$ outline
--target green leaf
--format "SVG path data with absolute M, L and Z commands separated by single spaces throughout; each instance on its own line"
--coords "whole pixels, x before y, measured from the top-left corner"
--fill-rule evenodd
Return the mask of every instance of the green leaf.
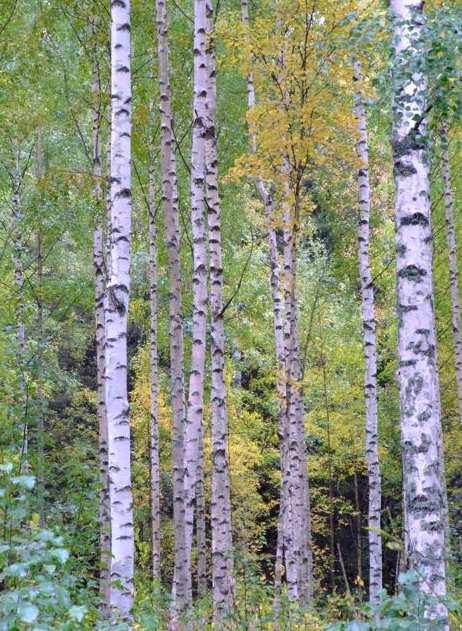
M 56 558 L 63 564 L 66 562 L 69 557 L 69 551 L 64 548 L 56 548 L 51 551 L 51 555 Z
M 72 619 L 77 621 L 78 622 L 82 622 L 83 619 L 87 610 L 88 609 L 84 606 L 72 606 L 69 611 L 69 615 Z
M 39 610 L 34 604 L 30 603 L 22 603 L 18 609 L 18 614 L 22 622 L 31 624 L 35 622 L 39 614 Z
M 48 574 L 54 574 L 56 570 L 56 565 L 55 565 L 49 564 L 51 565 L 45 565 L 44 567 Z
M 34 488 L 35 484 L 35 478 L 34 476 L 26 475 L 22 475 L 20 476 L 16 476 L 12 478 L 12 483 L 16 485 L 26 489 L 31 490 Z
M 5 574 L 12 576 L 23 577 L 27 576 L 27 569 L 25 565 L 21 563 L 15 563 L 8 566 L 5 570 Z

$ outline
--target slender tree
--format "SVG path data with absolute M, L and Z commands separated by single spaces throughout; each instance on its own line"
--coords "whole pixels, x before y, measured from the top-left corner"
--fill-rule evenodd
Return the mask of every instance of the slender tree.
M 274 607 L 276 616 L 279 608 L 279 592 L 284 561 L 286 566 L 286 577 L 290 598 L 306 603 L 310 600 L 312 592 L 312 563 L 308 477 L 306 469 L 306 455 L 303 448 L 304 442 L 304 412 L 301 391 L 297 386 L 295 397 L 298 403 L 290 401 L 297 418 L 297 443 L 300 449 L 300 461 L 295 466 L 299 468 L 299 474 L 293 480 L 301 478 L 303 482 L 300 487 L 300 498 L 297 509 L 304 524 L 300 529 L 298 536 L 301 547 L 298 554 L 294 554 L 294 533 L 291 525 L 295 517 L 290 506 L 286 504 L 286 498 L 295 496 L 290 488 L 290 471 L 288 466 L 289 418 L 289 397 L 293 383 L 289 378 L 289 373 L 295 365 L 288 367 L 284 331 L 284 324 L 292 311 L 292 303 L 284 302 L 283 294 L 282 275 L 287 281 L 287 268 L 282 274 L 276 232 L 276 217 L 273 194 L 270 186 L 265 183 L 261 177 L 255 177 L 256 189 L 264 207 L 264 214 L 267 226 L 267 235 L 271 273 L 270 280 L 273 309 L 273 323 L 278 376 L 277 385 L 279 400 L 279 425 L 282 481 L 281 487 L 275 572 L 275 596 Z M 253 76 L 250 71 L 247 75 L 247 102 L 250 111 L 256 106 L 256 97 Z M 241 0 L 241 15 L 244 26 L 249 29 L 250 25 L 248 0 Z M 290 217 L 292 212 L 286 206 L 289 232 L 284 234 L 291 243 L 295 224 Z M 251 153 L 257 154 L 257 138 L 255 132 L 251 130 Z M 301 379 L 300 348 L 296 340 L 294 360 L 299 363 L 299 373 Z M 285 255 L 292 256 L 286 247 Z M 295 287 L 293 297 L 296 301 Z M 294 269 L 292 263 L 288 269 Z M 288 198 L 291 192 L 287 189 Z M 282 54 L 279 62 L 283 62 Z M 290 307 L 290 311 L 284 308 Z
M 299 236 L 299 198 L 289 182 L 289 170 L 285 169 L 283 204 L 284 222 L 283 237 L 284 283 L 284 350 L 286 385 L 286 442 L 287 446 L 285 492 L 284 542 L 286 550 L 286 575 L 289 597 L 303 605 L 307 605 L 311 597 L 312 583 L 311 579 L 312 563 L 310 541 L 311 534 L 309 494 L 306 461 L 303 394 L 301 381 L 302 375 L 300 355 L 298 301 L 296 285 L 298 240 Z
M 208 78 L 205 88 L 206 92 L 207 114 L 205 121 L 205 147 L 206 193 L 208 216 L 210 263 L 211 356 L 212 390 L 211 398 L 212 418 L 212 487 L 211 510 L 212 542 L 212 582 L 214 613 L 214 619 L 217 624 L 226 613 L 231 611 L 234 603 L 233 548 L 231 518 L 230 481 L 228 457 L 228 424 L 226 404 L 225 364 L 225 340 L 223 310 L 223 266 L 220 201 L 218 187 L 218 165 L 215 123 L 216 107 L 216 67 L 213 26 L 213 10 L 210 0 L 195 3 L 195 11 L 200 10 L 200 4 L 205 4 L 204 21 L 203 27 L 207 35 L 207 50 L 206 59 Z
M 206 331 L 208 300 L 207 282 L 208 278 L 207 244 L 205 204 L 205 141 L 204 132 L 206 128 L 207 104 L 206 98 L 208 76 L 206 54 L 207 41 L 206 24 L 206 4 L 204 0 L 195 0 L 194 21 L 194 43 L 193 48 L 194 70 L 193 83 L 194 87 L 191 168 L 191 212 L 193 263 L 193 276 L 192 280 L 193 300 L 192 345 L 189 390 L 185 435 L 185 473 L 186 551 L 189 581 L 189 589 L 191 589 L 191 560 L 194 510 L 197 486 L 200 482 L 198 476 L 203 469 L 200 459 L 203 453 L 202 447 L 204 392 L 204 382 L 206 347 Z M 197 532 L 201 537 L 201 527 Z M 191 593 L 188 599 L 192 600 Z
M 172 409 L 173 416 L 172 449 L 175 553 L 173 588 L 173 607 L 176 612 L 182 612 L 188 605 L 188 582 L 185 529 L 184 476 L 184 432 L 185 418 L 183 364 L 184 359 L 183 342 L 183 329 L 181 311 L 181 278 L 180 237 L 177 172 L 171 95 L 168 32 L 168 18 L 165 0 L 156 0 L 156 16 L 159 74 L 161 138 L 161 198 L 166 227 L 166 239 L 168 254 L 168 270 L 170 287 L 169 306 L 170 364 Z
M 448 130 L 447 124 L 443 124 L 440 131 L 441 155 L 441 168 L 443 180 L 447 246 L 448 246 L 448 257 L 450 281 L 451 310 L 456 376 L 459 410 L 459 415 L 462 422 L 462 327 L 457 258 L 457 251 L 454 216 L 454 197 L 452 183 L 449 153 Z
M 37 340 L 36 373 L 37 388 L 36 401 L 36 457 L 38 509 L 41 527 L 44 527 L 46 522 L 45 506 L 45 419 L 46 401 L 44 391 L 44 378 L 45 366 L 44 359 L 45 337 L 44 269 L 44 237 L 42 207 L 43 199 L 39 194 L 39 209 L 36 233 L 36 284 L 35 293 L 37 308 Z M 37 131 L 35 159 L 36 173 L 36 180 L 40 192 L 45 174 L 45 156 L 43 142 L 43 131 L 40 126 Z
M 391 0 L 394 37 L 394 114 L 393 147 L 396 194 L 395 218 L 396 222 L 398 341 L 401 429 L 402 442 L 404 503 L 408 562 L 420 573 L 422 590 L 440 597 L 446 593 L 445 562 L 445 510 L 439 391 L 436 357 L 435 317 L 433 299 L 432 240 L 430 216 L 426 112 L 427 108 L 427 81 L 421 69 L 424 52 L 423 32 L 426 25 L 422 0 Z M 429 611 L 428 615 L 447 615 L 442 604 Z
M 161 559 L 160 536 L 160 470 L 159 447 L 158 408 L 159 384 L 158 351 L 158 283 L 157 260 L 157 238 L 155 192 L 155 180 L 156 176 L 154 168 L 152 152 L 151 150 L 149 170 L 148 208 L 149 238 L 149 268 L 150 300 L 150 384 L 151 388 L 150 413 L 150 463 L 151 485 L 151 515 L 152 545 L 151 560 L 152 578 L 160 582 L 160 565 Z
M 131 75 L 130 4 L 129 0 L 112 0 L 111 5 L 111 132 L 110 181 L 110 268 L 105 301 L 105 393 L 108 434 L 108 463 L 111 530 L 110 607 L 114 615 L 130 621 L 133 601 L 134 542 L 129 413 L 127 385 L 127 323 L 130 283 L 131 199 Z
M 204 453 L 203 436 L 204 432 L 202 430 L 199 440 L 199 452 L 197 476 L 196 491 L 196 533 L 197 555 L 197 592 L 200 597 L 205 596 L 207 589 L 207 554 L 205 500 L 204 475 Z
M 104 307 L 106 280 L 104 248 L 104 235 L 103 224 L 105 213 L 103 212 L 104 200 L 102 181 L 101 139 L 102 106 L 100 72 L 97 51 L 92 58 L 92 81 L 91 85 L 92 107 L 92 156 L 93 190 L 95 209 L 95 225 L 93 235 L 93 261 L 95 277 L 95 305 L 97 389 L 97 413 L 99 440 L 100 492 L 99 504 L 100 550 L 100 593 L 104 609 L 108 604 L 109 594 L 110 534 L 110 518 L 108 472 L 107 417 L 106 412 L 104 379 L 105 375 L 105 316 Z M 92 36 L 96 33 L 96 21 L 93 17 L 91 24 Z
M 369 156 L 366 111 L 360 85 L 362 79 L 360 61 L 354 63 L 354 80 L 358 85 L 355 98 L 355 111 L 358 127 L 358 139 L 356 147 L 359 160 L 359 166 L 357 178 L 358 188 L 358 204 L 359 208 L 357 233 L 359 253 L 359 268 L 364 359 L 365 363 L 364 390 L 366 409 L 366 432 L 365 453 L 368 471 L 368 532 L 369 554 L 369 599 L 372 604 L 377 604 L 380 599 L 380 592 L 382 588 L 382 541 L 380 532 L 381 522 L 381 481 L 378 446 L 377 379 L 377 356 L 376 325 L 374 299 L 374 285 L 369 255 L 370 229 L 371 195 L 369 177 Z

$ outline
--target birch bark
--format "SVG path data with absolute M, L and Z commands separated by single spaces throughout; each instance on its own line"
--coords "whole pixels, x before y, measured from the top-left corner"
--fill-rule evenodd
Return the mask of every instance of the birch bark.
M 155 174 L 152 162 L 149 171 L 149 188 L 148 192 L 149 214 L 148 220 L 149 224 L 149 263 L 150 305 L 150 389 L 150 464 L 151 486 L 151 516 L 152 542 L 151 563 L 153 580 L 160 581 L 160 562 L 161 558 L 160 539 L 160 471 L 159 448 L 158 405 L 159 383 L 158 356 L 158 343 L 157 339 L 158 325 L 158 283 L 157 260 L 157 240 L 155 194 Z
M 441 152 L 441 168 L 443 180 L 446 229 L 450 283 L 451 309 L 452 324 L 454 347 L 455 365 L 459 410 L 459 415 L 462 423 L 462 329 L 457 256 L 457 251 L 454 214 L 454 199 L 451 174 L 449 153 L 448 128 L 445 123 L 441 128 L 440 132 Z
M 197 555 L 197 590 L 199 597 L 205 596 L 207 589 L 207 553 L 206 534 L 205 511 L 204 467 L 203 430 L 199 439 L 199 456 L 196 489 L 196 533 Z
M 205 122 L 205 138 L 206 195 L 208 214 L 210 269 L 211 350 L 212 393 L 211 397 L 212 417 L 212 488 L 211 511 L 212 537 L 212 580 L 214 620 L 217 625 L 224 615 L 232 610 L 234 602 L 233 551 L 231 520 L 230 482 L 228 459 L 228 423 L 226 405 L 226 391 L 224 367 L 225 351 L 225 339 L 223 315 L 223 267 L 221 237 L 221 218 L 218 185 L 218 166 L 215 124 L 216 102 L 216 66 L 213 36 L 213 10 L 210 0 L 205 0 L 207 47 L 206 63 L 208 73 L 206 91 L 207 115 Z
M 293 202 L 288 180 L 288 170 L 283 200 L 284 210 L 283 252 L 284 258 L 284 353 L 286 384 L 286 399 L 287 413 L 286 428 L 287 440 L 285 493 L 286 511 L 284 522 L 284 540 L 286 559 L 286 579 L 289 599 L 295 602 L 300 602 L 302 595 L 302 574 L 301 570 L 302 560 L 302 545 L 303 527 L 302 506 L 303 496 L 301 470 L 302 472 L 298 410 L 300 393 L 297 378 L 296 336 L 298 332 L 295 293 L 296 274 L 295 269 L 295 243 L 296 235 Z
M 285 365 L 283 300 L 281 286 L 279 257 L 274 218 L 275 213 L 273 195 L 261 178 L 257 177 L 255 181 L 255 187 L 264 207 L 264 214 L 267 226 L 267 234 L 270 268 L 270 282 L 273 311 L 273 326 L 277 364 L 277 389 L 279 401 L 279 431 L 281 466 L 281 479 L 280 504 L 277 528 L 277 536 L 274 583 L 275 587 L 275 594 L 273 607 L 276 618 L 279 614 L 280 604 L 279 600 L 285 556 L 284 552 L 286 548 L 284 538 L 287 528 L 284 522 L 287 517 L 285 503 L 285 499 L 288 482 L 287 459 L 287 399 Z M 248 73 L 247 78 L 247 104 L 250 111 L 256 104 L 256 97 L 252 73 Z M 250 26 L 249 9 L 248 0 L 241 0 L 241 11 L 242 21 L 247 30 Z M 257 141 L 255 133 L 250 132 L 250 145 L 252 153 L 257 153 Z
M 174 576 L 172 589 L 173 607 L 176 612 L 182 612 L 187 608 L 189 595 L 185 532 L 184 471 L 184 431 L 185 419 L 183 365 L 183 328 L 181 314 L 181 275 L 179 215 L 177 173 L 170 78 L 168 30 L 168 18 L 165 0 L 156 0 L 156 17 L 159 73 L 161 134 L 161 198 L 163 211 L 165 218 L 170 290 L 169 301 L 170 370 L 171 378 L 171 393 L 173 420 L 172 447 L 175 549 Z
M 433 300 L 432 241 L 430 218 L 428 160 L 426 137 L 427 86 L 425 77 L 417 64 L 424 54 L 423 35 L 425 20 L 422 0 L 391 0 L 393 21 L 395 58 L 394 71 L 394 116 L 393 145 L 396 198 L 395 214 L 396 220 L 398 341 L 402 448 L 408 560 L 422 578 L 422 590 L 442 597 L 446 592 L 445 563 L 445 523 L 443 466 L 441 448 L 441 426 L 436 356 L 435 318 Z M 443 604 L 428 611 L 428 616 L 447 615 Z
M 92 99 L 92 170 L 94 183 L 93 192 L 95 207 L 95 225 L 93 239 L 93 261 L 95 277 L 95 323 L 97 382 L 97 414 L 99 441 L 100 491 L 99 503 L 100 549 L 100 594 L 104 614 L 109 604 L 110 529 L 108 471 L 107 421 L 104 388 L 105 369 L 105 321 L 104 306 L 106 281 L 105 274 L 104 243 L 104 234 L 102 226 L 103 216 L 102 164 L 101 159 L 101 94 L 100 77 L 98 61 L 95 56 L 92 66 L 92 83 L 91 87 Z M 93 20 L 91 27 L 94 34 L 96 26 Z
M 108 434 L 108 461 L 111 528 L 110 603 L 111 613 L 130 622 L 133 602 L 134 543 L 129 414 L 127 383 L 127 323 L 130 283 L 131 193 L 131 81 L 130 4 L 129 0 L 111 0 L 111 133 L 110 190 L 111 238 L 110 269 L 105 302 L 105 393 Z
M 359 133 L 356 148 L 359 160 L 358 181 L 358 203 L 359 209 L 357 233 L 359 253 L 359 267 L 364 358 L 365 362 L 364 391 L 366 410 L 366 430 L 365 453 L 368 471 L 368 532 L 369 554 L 369 599 L 372 605 L 378 604 L 382 587 L 382 542 L 380 533 L 381 521 L 381 481 L 378 446 L 377 378 L 377 359 L 376 326 L 374 299 L 374 286 L 369 256 L 371 196 L 370 192 L 368 138 L 366 112 L 360 87 L 355 95 L 355 112 Z M 362 80 L 360 62 L 355 62 L 354 67 L 354 81 L 358 83 Z
M 193 300 L 192 345 L 188 403 L 185 433 L 185 466 L 184 475 L 186 526 L 186 551 L 188 576 L 191 577 L 191 562 L 195 497 L 198 483 L 199 461 L 202 454 L 201 450 L 203 418 L 207 307 L 208 297 L 207 282 L 208 278 L 206 221 L 205 206 L 205 141 L 204 132 L 206 128 L 207 104 L 206 99 L 208 78 L 206 52 L 206 4 L 204 0 L 194 0 L 194 41 L 193 48 L 194 70 L 193 124 L 192 131 L 191 176 L 191 213 L 193 260 L 193 276 L 192 280 Z M 189 578 L 189 589 L 191 589 L 191 578 Z M 202 534 L 199 527 L 198 535 Z M 191 592 L 188 599 L 192 600 Z

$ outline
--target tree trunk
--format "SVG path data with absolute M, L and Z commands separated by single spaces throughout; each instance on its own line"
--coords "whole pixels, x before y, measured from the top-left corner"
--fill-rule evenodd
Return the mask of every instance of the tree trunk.
M 289 438 L 288 417 L 288 396 L 286 362 L 286 351 L 284 339 L 284 308 L 281 285 L 279 257 L 274 219 L 274 205 L 272 193 L 260 177 L 255 180 L 256 189 L 264 206 L 264 213 L 268 230 L 267 234 L 271 274 L 270 278 L 271 294 L 273 306 L 273 324 L 277 365 L 277 388 L 279 400 L 279 426 L 281 465 L 281 479 L 280 506 L 278 519 L 275 570 L 275 594 L 273 608 L 276 621 L 279 614 L 280 604 L 279 600 L 283 567 L 285 561 L 289 595 L 294 601 L 299 599 L 298 590 L 299 570 L 295 568 L 293 556 L 293 532 L 291 528 L 292 513 L 290 507 L 286 505 L 290 483 L 290 473 L 288 467 L 288 442 Z M 256 106 L 256 98 L 253 77 L 250 72 L 247 77 L 247 97 L 249 110 Z M 250 24 L 248 0 L 241 0 L 242 21 L 248 29 Z M 309 592 L 312 581 L 312 570 L 305 567 L 307 574 L 305 584 Z M 251 133 L 251 150 L 254 154 L 257 149 L 257 140 L 255 134 Z M 309 531 L 309 520 L 305 532 L 308 538 L 307 544 L 311 551 L 311 535 Z M 308 511 L 309 500 L 308 487 L 306 486 L 305 502 Z M 308 554 L 305 558 L 305 563 L 310 563 L 308 548 L 304 548 Z
M 422 0 L 391 0 L 394 23 L 395 62 L 394 67 L 394 117 L 393 146 L 396 193 L 397 293 L 399 373 L 404 490 L 409 562 L 419 573 L 423 590 L 436 596 L 444 596 L 446 592 L 445 563 L 445 524 L 443 464 L 442 460 L 439 388 L 437 375 L 435 321 L 433 298 L 432 237 L 430 218 L 428 156 L 426 138 L 427 85 L 425 77 L 417 64 L 425 53 L 424 35 L 425 21 Z M 444 605 L 440 604 L 429 611 L 428 616 L 447 615 Z
M 203 436 L 202 430 L 199 440 L 199 453 L 196 488 L 196 533 L 197 555 L 197 590 L 199 597 L 205 596 L 207 589 L 207 555 L 206 534 L 205 511 L 204 469 Z
M 108 464 L 111 528 L 110 607 L 113 614 L 131 622 L 133 599 L 134 542 L 129 413 L 127 383 L 127 326 L 130 283 L 131 197 L 131 137 L 130 0 L 119 0 L 111 3 L 111 139 L 110 180 L 111 239 L 110 268 L 105 303 L 106 346 L 105 351 L 105 393 L 108 433 Z
M 357 119 L 359 135 L 356 148 L 360 164 L 358 172 L 358 201 L 359 209 L 357 233 L 359 252 L 359 269 L 365 370 L 364 377 L 364 393 L 366 409 L 366 432 L 365 451 L 368 473 L 368 532 L 369 554 L 369 600 L 372 605 L 378 604 L 382 587 L 382 540 L 380 532 L 381 524 L 381 480 L 378 444 L 377 381 L 377 357 L 376 326 L 374 300 L 374 287 L 369 255 L 371 197 L 370 193 L 368 139 L 366 113 L 360 88 L 358 88 L 355 99 L 355 114 Z M 355 62 L 354 67 L 354 81 L 359 83 L 362 79 L 360 62 Z
M 289 599 L 295 602 L 299 602 L 301 597 L 301 539 L 302 535 L 301 502 L 302 494 L 300 474 L 301 470 L 299 442 L 299 432 L 297 408 L 298 404 L 298 394 L 296 379 L 294 372 L 295 354 L 295 323 L 294 298 L 295 294 L 294 221 L 291 194 L 287 183 L 283 198 L 284 210 L 284 241 L 283 245 L 284 253 L 284 357 L 285 363 L 287 419 L 286 424 L 287 441 L 286 488 L 286 516 L 284 522 L 284 538 L 286 557 L 286 579 Z
M 106 281 L 105 272 L 104 243 L 104 233 L 102 225 L 104 220 L 103 203 L 101 149 L 101 90 L 98 60 L 96 55 L 93 60 L 92 73 L 92 156 L 93 190 L 95 209 L 95 224 L 93 240 L 93 260 L 95 276 L 95 304 L 97 391 L 97 415 L 99 438 L 100 493 L 99 502 L 100 552 L 100 593 L 103 611 L 106 615 L 109 602 L 110 529 L 108 474 L 107 418 L 106 413 L 104 380 L 105 376 L 105 321 L 104 306 Z M 91 27 L 94 34 L 96 26 L 93 20 Z
M 208 79 L 206 87 L 207 117 L 205 123 L 206 153 L 206 192 L 208 215 L 210 262 L 211 353 L 212 392 L 211 396 L 212 418 L 212 494 L 211 506 L 212 538 L 212 579 L 214 620 L 217 625 L 222 617 L 232 610 L 234 602 L 233 551 L 231 520 L 230 482 L 228 458 L 228 423 L 226 405 L 225 366 L 225 339 L 223 313 L 223 272 L 220 203 L 218 188 L 218 173 L 217 146 L 215 126 L 216 100 L 216 65 L 213 38 L 212 7 L 210 1 L 205 0 L 207 41 L 208 45 L 206 61 L 207 65 Z M 199 10 L 199 1 L 195 6 Z
M 44 349 L 45 345 L 43 279 L 43 265 L 44 261 L 43 242 L 43 225 L 40 215 L 36 235 L 37 259 L 37 286 L 35 291 L 37 306 L 37 348 L 36 371 L 37 389 L 36 412 L 37 416 L 36 420 L 37 470 L 37 487 L 38 511 L 40 518 L 40 526 L 44 528 L 46 523 L 45 512 L 45 412 L 46 404 L 44 390 Z M 36 156 L 36 175 L 39 188 L 44 175 L 45 162 L 41 128 L 37 133 Z
M 148 193 L 149 213 L 149 273 L 150 295 L 150 385 L 151 389 L 150 414 L 150 470 L 151 476 L 151 522 L 152 542 L 151 561 L 152 577 L 154 581 L 160 582 L 160 561 L 161 557 L 160 540 L 160 472 L 159 446 L 158 409 L 159 381 L 158 360 L 158 344 L 157 340 L 158 330 L 157 318 L 158 306 L 157 288 L 158 284 L 157 263 L 157 241 L 155 195 L 155 174 L 152 162 L 149 169 L 149 189 Z
M 359 492 L 358 475 L 356 471 L 354 473 L 354 491 L 355 501 L 356 523 L 356 534 L 357 556 L 357 577 L 359 582 L 361 583 L 363 579 L 363 570 L 362 547 L 362 514 L 361 509 Z
M 207 82 L 208 78 L 206 56 L 206 16 L 204 0 L 196 0 L 194 6 L 194 86 L 191 173 L 191 215 L 193 254 L 193 276 L 192 280 L 193 298 L 192 345 L 188 404 L 185 434 L 185 475 L 186 549 L 188 568 L 189 586 L 191 590 L 191 561 L 195 497 L 198 480 L 199 459 L 202 452 L 201 448 L 203 419 L 205 359 L 206 353 L 206 332 L 208 295 L 207 286 L 208 274 L 204 180 L 205 176 L 205 121 L 207 114 Z M 188 599 L 192 599 L 191 592 Z
M 174 576 L 172 590 L 174 611 L 181 612 L 187 608 L 189 597 L 185 532 L 184 473 L 184 432 L 185 416 L 183 370 L 183 330 L 181 314 L 181 275 L 180 240 L 177 173 L 171 97 L 168 32 L 168 18 L 165 0 L 156 0 L 156 17 L 159 69 L 161 136 L 161 188 L 162 206 L 165 218 L 170 290 L 169 305 L 170 364 L 172 411 L 173 416 L 172 451 L 175 549 Z
M 24 276 L 22 226 L 23 215 L 20 192 L 21 183 L 20 160 L 20 150 L 18 147 L 17 151 L 15 168 L 11 176 L 12 195 L 11 199 L 12 207 L 12 232 L 14 243 L 14 259 L 15 281 L 17 293 L 15 314 L 16 320 L 16 336 L 19 377 L 19 400 L 22 417 L 21 436 L 21 446 L 20 473 L 29 471 L 29 437 L 26 384 L 25 372 L 26 368 L 26 338 L 25 321 Z
M 299 215 L 299 200 L 289 183 L 288 161 L 286 161 L 283 199 L 284 211 L 284 308 L 284 350 L 286 385 L 287 419 L 286 489 L 287 512 L 285 523 L 286 572 L 289 598 L 304 606 L 308 605 L 312 597 L 313 582 L 312 575 L 311 526 L 306 446 L 305 442 L 304 409 L 300 352 L 298 314 L 298 304 L 296 284 L 297 266 L 297 246 Z
M 452 327 L 453 333 L 456 377 L 459 409 L 459 415 L 462 423 L 462 337 L 461 312 L 458 275 L 457 252 L 454 215 L 454 198 L 451 177 L 448 140 L 448 128 L 445 123 L 441 128 L 440 132 L 441 150 L 441 166 L 444 189 L 444 200 L 446 227 L 446 236 L 447 240 L 450 284 Z

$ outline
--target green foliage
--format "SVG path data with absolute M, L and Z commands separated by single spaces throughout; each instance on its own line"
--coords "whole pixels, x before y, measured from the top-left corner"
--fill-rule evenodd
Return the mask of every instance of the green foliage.
M 70 553 L 64 546 L 63 538 L 51 531 L 38 526 L 36 515 L 30 513 L 30 491 L 34 488 L 35 482 L 34 477 L 29 475 L 13 475 L 14 466 L 10 463 L 0 465 L 0 521 L 2 525 L 0 535 L 0 579 L 2 586 L 0 597 L 0 630 L 5 631 L 18 631 L 31 628 L 42 631 L 57 629 L 64 631 L 82 629 L 88 608 L 74 603 L 75 581 L 65 567 Z
M 421 580 L 416 572 L 411 570 L 399 575 L 399 590 L 397 594 L 391 595 L 384 593 L 381 603 L 377 608 L 367 606 L 358 612 L 358 619 L 350 622 L 344 622 L 328 626 L 327 631 L 443 631 L 447 628 L 445 619 L 441 617 L 441 606 L 446 607 L 450 612 L 454 620 L 461 607 L 450 598 L 439 598 L 423 593 L 421 589 Z M 427 615 L 428 611 L 435 611 L 431 618 Z

